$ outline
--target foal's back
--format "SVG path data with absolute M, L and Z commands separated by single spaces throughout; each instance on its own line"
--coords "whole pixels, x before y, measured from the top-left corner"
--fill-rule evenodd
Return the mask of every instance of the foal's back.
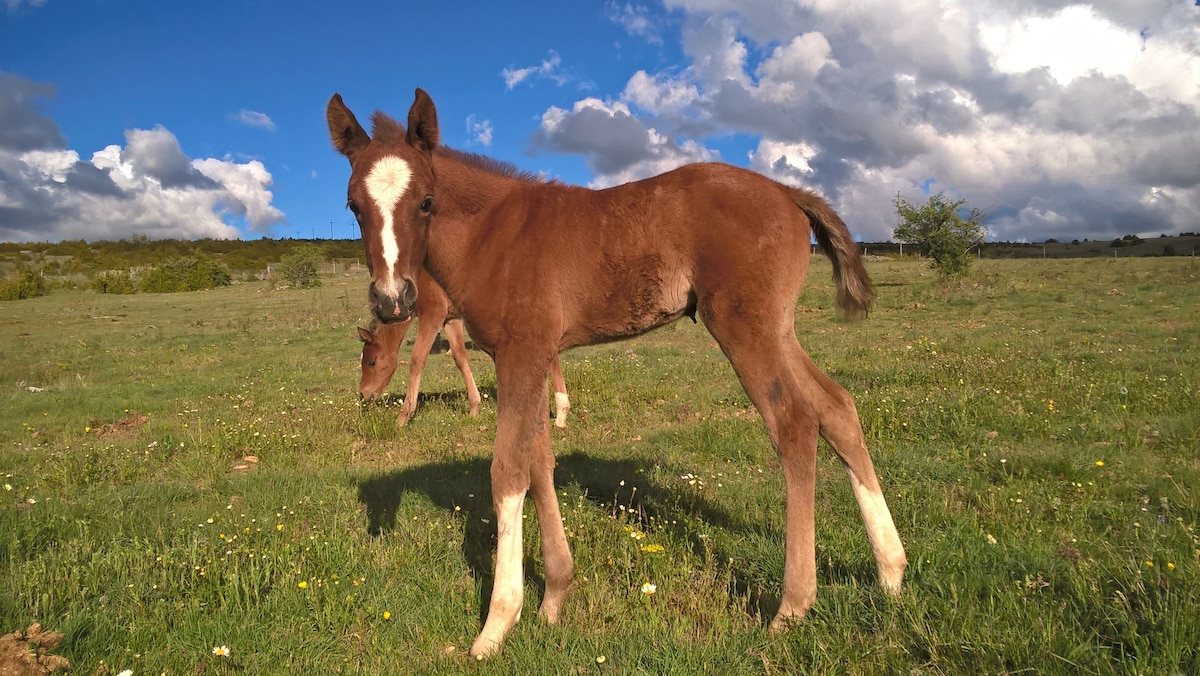
M 722 164 L 690 164 L 657 177 L 598 191 L 552 184 L 523 184 L 494 206 L 489 221 L 488 251 L 504 251 L 503 258 L 475 257 L 473 262 L 488 294 L 497 287 L 505 288 L 499 312 L 544 316 L 563 328 L 561 347 L 619 339 L 641 333 L 683 317 L 705 312 L 705 304 L 713 295 L 740 290 L 774 301 L 779 310 L 797 299 L 809 258 L 810 227 L 791 194 L 796 191 L 753 172 Z

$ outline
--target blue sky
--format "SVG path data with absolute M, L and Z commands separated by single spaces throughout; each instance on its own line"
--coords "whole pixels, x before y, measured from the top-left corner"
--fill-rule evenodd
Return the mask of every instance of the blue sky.
M 601 187 L 648 176 L 691 161 L 718 160 L 750 167 L 784 182 L 809 185 L 829 197 L 861 240 L 887 240 L 896 218 L 891 199 L 941 191 L 992 211 L 991 238 L 1027 241 L 1200 231 L 1200 10 L 1190 2 L 1153 0 L 1070 3 L 1059 0 L 916 0 L 906 3 L 769 0 L 668 0 L 664 2 L 414 3 L 321 3 L 302 0 L 227 0 L 205 4 L 138 0 L 0 0 L 0 239 L 7 241 L 156 237 L 353 237 L 356 233 L 343 206 L 347 166 L 329 145 L 323 107 L 336 90 L 363 120 L 377 108 L 403 121 L 416 86 L 426 89 L 437 103 L 444 144 L 493 156 L 574 183 Z

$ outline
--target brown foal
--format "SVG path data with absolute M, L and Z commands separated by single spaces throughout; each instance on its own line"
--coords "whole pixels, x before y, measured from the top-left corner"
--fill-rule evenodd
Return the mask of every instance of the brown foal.
M 524 596 L 522 518 L 525 496 L 531 493 L 537 512 L 545 570 L 545 591 L 539 614 L 557 623 L 572 580 L 573 566 L 554 487 L 546 379 L 555 355 L 570 347 L 632 337 L 685 316 L 698 317 L 720 346 L 760 414 L 782 464 L 787 496 L 783 599 L 770 628 L 775 631 L 802 617 L 815 601 L 814 486 L 818 435 L 825 438 L 846 467 L 884 588 L 898 594 L 907 558 L 872 465 L 852 397 L 814 364 L 795 338 L 795 308 L 808 266 L 811 236 L 832 261 L 838 304 L 849 316 L 865 316 L 872 298 L 870 282 L 850 232 L 826 202 L 811 191 L 788 187 L 750 171 L 722 164 L 694 164 L 648 179 L 599 191 L 544 182 L 502 163 L 440 147 L 435 104 L 418 88 L 406 128 L 376 112 L 370 136 L 336 93 L 327 106 L 327 121 L 334 146 L 351 162 L 347 204 L 359 221 L 372 275 L 369 297 L 380 320 L 404 320 L 412 314 L 421 268 L 427 269 L 461 313 L 474 340 L 496 363 L 498 418 L 491 477 L 498 536 L 495 578 L 487 618 L 470 651 L 479 658 L 496 652 L 519 618 Z

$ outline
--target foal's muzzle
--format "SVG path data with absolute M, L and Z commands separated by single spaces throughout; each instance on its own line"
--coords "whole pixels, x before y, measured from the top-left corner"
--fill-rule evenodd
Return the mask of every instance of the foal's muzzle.
M 400 294 L 395 296 L 379 290 L 373 282 L 369 286 L 368 299 L 375 316 L 383 323 L 393 323 L 408 320 L 413 314 L 417 293 L 415 284 L 410 280 L 404 280 Z

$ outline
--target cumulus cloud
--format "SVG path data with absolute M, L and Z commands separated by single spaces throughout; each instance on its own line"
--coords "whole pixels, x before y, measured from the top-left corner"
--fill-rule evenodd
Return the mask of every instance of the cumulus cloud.
M 570 112 L 553 106 L 543 114 L 541 124 L 533 139 L 535 149 L 555 152 L 583 155 L 595 175 L 592 187 L 605 187 L 654 175 L 688 163 L 716 159 L 718 154 L 690 138 L 680 142 L 669 136 L 647 127 L 634 117 L 629 107 L 621 102 L 607 103 L 594 98 L 587 98 L 576 103 Z
M 263 233 L 285 216 L 272 203 L 271 176 L 261 162 L 211 158 L 190 159 L 173 133 L 163 127 L 126 130 L 124 146 L 110 145 L 85 158 L 69 147 L 55 123 L 38 111 L 37 102 L 53 95 L 53 87 L 0 71 L 0 241 L 55 241 L 65 239 L 120 239 L 136 233 L 155 238 L 237 238 L 241 233 L 238 225 Z
M 554 51 L 550 51 L 548 58 L 537 65 L 521 68 L 506 67 L 502 70 L 501 75 L 505 82 L 507 88 L 511 90 L 521 83 L 533 78 L 549 79 L 559 85 L 565 84 L 567 78 L 560 68 L 562 58 Z
M 534 149 L 582 154 L 595 173 L 594 184 L 605 185 L 679 162 L 716 155 L 703 144 L 737 133 L 758 142 L 742 163 L 781 181 L 808 184 L 831 198 L 858 235 L 867 240 L 888 239 L 896 222 L 892 201 L 897 192 L 921 201 L 928 190 L 966 198 L 970 205 L 991 209 L 990 235 L 997 239 L 1106 238 L 1130 233 L 1155 234 L 1195 230 L 1200 220 L 1200 74 L 1200 8 L 1167 0 L 1098 0 L 1090 4 L 1063 0 L 916 0 L 906 3 L 849 3 L 836 0 L 664 0 L 677 23 L 685 63 L 631 73 L 615 100 L 582 99 L 570 110 L 551 106 L 533 140 Z
M 258 127 L 271 131 L 275 130 L 276 126 L 269 116 L 263 113 L 244 109 L 231 116 L 239 123 L 247 126 Z

